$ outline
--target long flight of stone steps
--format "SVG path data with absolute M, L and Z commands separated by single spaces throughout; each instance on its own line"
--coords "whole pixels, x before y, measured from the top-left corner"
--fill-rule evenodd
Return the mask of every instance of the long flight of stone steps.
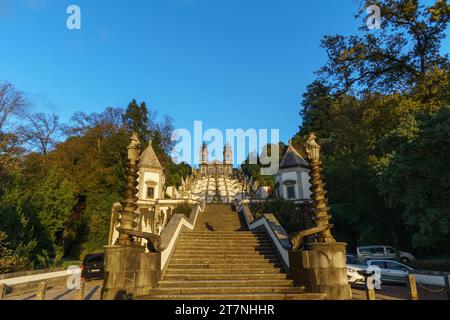
M 270 241 L 265 233 L 254 233 L 247 231 L 198 231 L 194 232 L 185 232 L 180 236 L 166 272 L 157 289 L 153 290 L 151 294 L 144 299 L 153 300 L 299 300 L 324 299 L 323 295 L 305 293 L 303 288 L 294 287 L 292 280 L 287 279 L 287 275 L 284 271 L 281 263 Z

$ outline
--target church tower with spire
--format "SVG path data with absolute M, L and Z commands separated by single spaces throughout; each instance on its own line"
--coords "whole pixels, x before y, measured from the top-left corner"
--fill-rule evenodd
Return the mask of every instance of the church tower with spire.
M 224 164 L 228 165 L 232 165 L 233 163 L 233 158 L 232 149 L 228 142 L 224 148 L 223 154 L 223 158 Z

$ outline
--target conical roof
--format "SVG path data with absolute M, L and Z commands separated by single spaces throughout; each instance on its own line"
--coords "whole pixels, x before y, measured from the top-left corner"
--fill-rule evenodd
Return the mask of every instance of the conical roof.
M 152 142 L 150 142 L 148 146 L 141 155 L 140 158 L 140 164 L 139 162 L 140 167 L 152 168 L 161 169 L 163 168 L 152 146 Z
M 284 168 L 299 167 L 297 166 L 304 167 L 309 167 L 308 163 L 299 153 L 293 146 L 294 145 L 290 144 L 281 162 L 280 167 L 280 168 Z

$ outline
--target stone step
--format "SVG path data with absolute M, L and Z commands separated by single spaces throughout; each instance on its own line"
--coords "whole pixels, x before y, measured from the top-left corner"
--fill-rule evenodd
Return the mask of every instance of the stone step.
M 177 247 L 174 251 L 174 255 L 175 253 L 196 254 L 194 253 L 203 254 L 239 254 L 239 255 L 259 253 L 264 255 L 265 254 L 276 254 L 273 247 L 263 248 L 222 248 L 218 249 L 214 248 L 205 248 L 201 249 L 195 248 L 181 248 Z
M 218 263 L 239 265 L 242 263 L 261 263 L 265 262 L 270 263 L 278 263 L 280 262 L 278 258 L 272 259 L 267 259 L 263 256 L 257 257 L 244 257 L 246 256 L 238 258 L 210 258 L 206 257 L 200 258 L 172 258 L 169 265 L 169 267 L 171 263 L 178 264 L 207 264 Z
M 208 241 L 219 242 L 227 241 L 225 242 L 237 242 L 258 241 L 270 241 L 270 239 L 266 237 L 180 237 L 178 241 L 183 241 L 183 242 L 187 241 L 189 242 L 193 241 L 198 242 L 204 242 Z
M 286 279 L 268 279 L 246 280 L 221 280 L 217 279 L 212 281 L 206 280 L 192 280 L 188 281 L 176 280 L 163 280 L 159 281 L 159 288 L 169 288 L 203 287 L 247 287 L 251 286 L 264 287 L 273 287 L 277 286 L 282 287 L 282 286 L 289 287 L 293 287 L 293 281 Z
M 224 273 L 220 274 L 216 273 L 200 274 L 188 274 L 176 273 L 166 274 L 164 280 L 182 280 L 186 281 L 195 280 L 253 280 L 263 279 L 282 280 L 287 279 L 287 275 L 283 273 L 275 273 Z
M 304 293 L 305 289 L 302 287 L 237 287 L 196 287 L 174 288 L 158 288 L 151 291 L 150 296 L 155 295 L 163 295 L 194 294 L 235 294 L 244 293 L 248 294 L 263 293 Z
M 268 242 L 222 242 L 216 244 L 212 242 L 204 241 L 206 242 L 178 242 L 176 248 L 188 248 L 190 247 L 212 249 L 215 248 L 226 248 L 245 249 L 264 248 L 262 249 L 273 248 L 272 243 Z
M 256 269 L 252 267 L 248 268 L 244 268 L 240 266 L 237 267 L 233 266 L 228 266 L 227 268 L 219 269 L 221 268 L 205 269 L 204 268 L 198 269 L 172 269 L 168 268 L 165 275 L 167 276 L 172 275 L 177 275 L 181 274 L 185 275 L 189 275 L 206 274 L 204 275 L 213 274 L 227 274 L 225 275 L 234 274 L 241 274 L 245 275 L 252 274 L 277 274 L 282 273 L 286 276 L 282 269 L 269 266 Z
M 228 269 L 226 268 L 237 270 L 240 268 L 244 269 L 248 269 L 252 268 L 257 271 L 260 267 L 265 269 L 269 267 L 278 268 L 282 268 L 281 263 L 276 263 L 272 264 L 270 263 L 264 262 L 262 263 L 242 263 L 238 265 L 230 266 L 230 264 L 211 263 L 209 264 L 169 264 L 168 268 L 172 270 L 177 269 Z
M 215 301 L 228 300 L 285 300 L 325 300 L 326 296 L 325 294 L 301 293 L 242 293 L 240 294 L 195 294 L 187 295 L 189 294 L 171 295 L 155 295 L 151 296 L 139 297 L 136 299 L 143 300 L 211 300 Z
M 214 250 L 218 251 L 224 249 L 236 249 L 236 250 L 240 249 L 249 250 L 253 249 L 257 250 L 266 249 L 273 249 L 273 245 L 256 245 L 248 244 L 236 246 L 237 245 L 227 244 L 221 244 L 213 245 L 215 244 L 202 245 L 194 244 L 190 245 L 185 243 L 180 243 L 177 245 L 177 249 L 196 249 L 194 250 L 205 249 Z
M 260 232 L 244 231 L 190 231 L 182 233 L 182 236 L 199 235 L 218 235 L 222 236 L 231 235 L 231 236 L 238 235 L 248 235 L 252 236 L 259 235 L 268 235 L 264 232 Z
M 176 252 L 172 255 L 172 259 L 180 259 L 199 258 L 222 259 L 238 259 L 244 257 L 250 258 L 254 258 L 261 257 L 267 259 L 278 259 L 278 255 L 275 254 L 275 252 L 265 253 L 261 253 L 257 251 L 252 251 L 248 253 L 244 254 L 229 253 L 229 254 L 221 252 L 219 253 L 211 253 L 207 254 L 195 252 L 191 253 L 187 253 L 180 251 Z
M 250 232 L 246 231 L 221 231 L 201 232 L 197 232 L 193 231 L 195 232 L 185 232 L 180 235 L 183 237 L 225 237 L 223 238 L 230 237 L 267 237 L 267 234 L 263 232 L 257 233 Z
M 272 254 L 276 254 L 273 247 L 266 247 L 260 248 L 256 247 L 244 248 L 236 248 L 228 247 L 214 248 L 208 247 L 204 248 L 198 247 L 175 248 L 177 249 L 173 253 L 183 253 L 187 254 L 191 253 L 195 253 L 207 255 L 214 254 L 234 254 L 241 255 L 253 254 L 257 253 L 263 255 Z
M 179 242 L 177 246 L 178 247 L 194 247 L 217 248 L 230 247 L 237 248 L 268 247 L 272 247 L 272 243 L 267 241 L 261 242 L 255 242 L 251 241 L 247 242 L 248 241 L 242 242 L 223 242 L 216 244 L 212 243 L 209 241 L 200 242 L 196 241 L 191 241 L 193 242 Z
M 262 232 L 242 231 L 238 231 L 234 230 L 230 231 L 221 231 L 215 230 L 217 231 L 192 231 L 184 232 L 180 235 L 185 236 L 220 236 L 224 237 L 229 236 L 267 236 L 267 232 Z M 219 218 L 222 219 L 226 219 L 224 218 Z M 218 224 L 217 221 L 216 224 Z
M 204 243 L 208 243 L 212 241 L 214 242 L 223 243 L 235 243 L 260 242 L 269 242 L 271 241 L 267 238 L 256 238 L 252 237 L 246 238 L 237 238 L 233 239 L 227 238 L 220 238 L 214 239 L 207 237 L 203 237 L 205 238 L 179 238 L 178 242 L 182 242 L 197 243 L 197 242 Z

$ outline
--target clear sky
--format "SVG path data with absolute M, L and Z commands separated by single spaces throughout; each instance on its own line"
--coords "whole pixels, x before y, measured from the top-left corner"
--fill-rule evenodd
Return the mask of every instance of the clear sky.
M 321 38 L 328 34 L 354 34 L 361 22 L 353 19 L 359 0 L 127 0 L 0 0 L 0 80 L 7 80 L 26 93 L 34 103 L 34 111 L 57 113 L 65 123 L 75 111 L 99 112 L 108 106 L 125 107 L 131 99 L 144 100 L 161 115 L 166 114 L 173 117 L 177 128 L 192 129 L 194 120 L 202 120 L 205 128 L 231 129 L 240 128 L 256 128 L 280 129 L 280 138 L 285 142 L 297 132 L 300 121 L 299 113 L 301 96 L 308 84 L 314 80 L 314 73 L 326 60 L 326 54 L 319 46 Z M 71 30 L 66 29 L 66 8 L 73 3 L 80 6 L 82 14 L 82 30 Z

